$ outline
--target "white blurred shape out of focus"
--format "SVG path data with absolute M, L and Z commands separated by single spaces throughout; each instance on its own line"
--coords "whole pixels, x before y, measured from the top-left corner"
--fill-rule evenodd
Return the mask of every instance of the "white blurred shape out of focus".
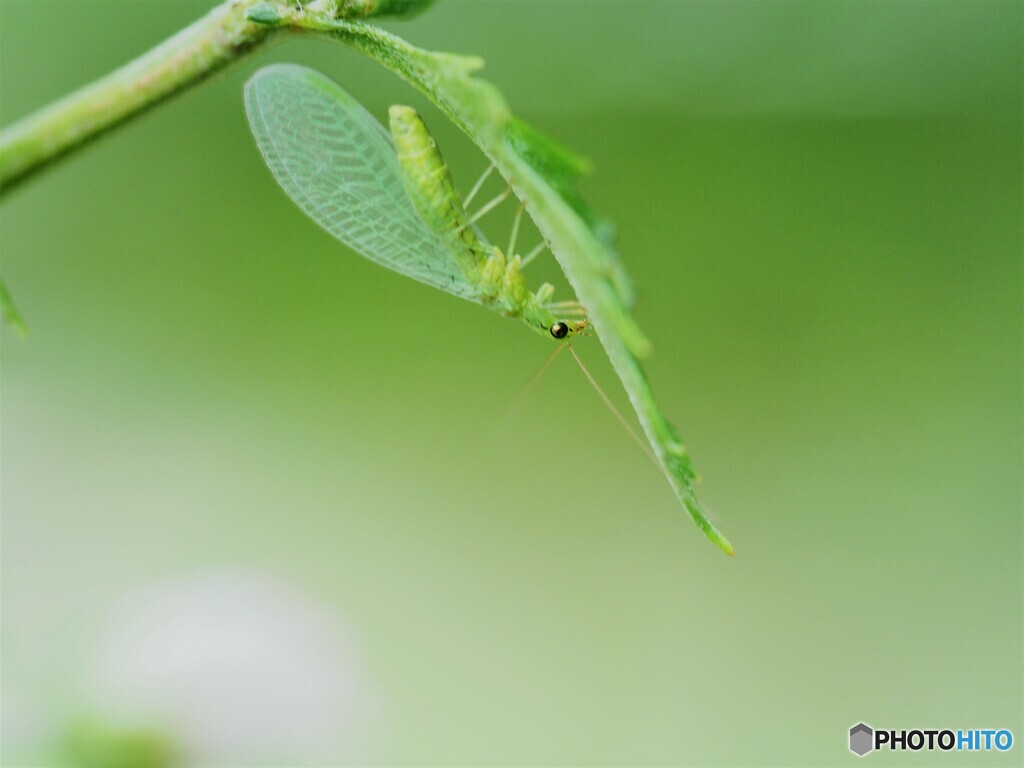
M 366 761 L 369 728 L 376 722 L 379 706 L 359 663 L 352 638 L 329 611 L 281 581 L 257 571 L 225 569 L 193 573 L 139 588 L 114 605 L 83 671 L 83 714 L 117 726 L 157 728 L 169 737 L 179 760 L 189 765 L 331 764 Z

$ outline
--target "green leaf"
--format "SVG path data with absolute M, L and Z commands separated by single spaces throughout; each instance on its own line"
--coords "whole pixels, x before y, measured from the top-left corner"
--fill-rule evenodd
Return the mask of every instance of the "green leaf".
M 387 16 L 394 17 L 410 17 L 420 13 L 432 4 L 434 0 L 339 0 L 335 17 L 345 19 L 356 19 Z
M 270 26 L 281 24 L 282 18 L 276 5 L 271 2 L 263 2 L 246 9 L 245 14 L 245 18 L 249 21 Z
M 477 144 L 510 184 L 547 241 L 588 316 L 626 392 L 670 486 L 702 532 L 727 554 L 735 554 L 732 546 L 707 517 L 692 488 L 696 476 L 688 454 L 677 433 L 656 402 L 639 360 L 650 353 L 650 344 L 630 313 L 632 293 L 619 257 L 610 246 L 606 225 L 592 215 L 579 197 L 574 184 L 589 165 L 512 116 L 496 86 L 473 75 L 484 65 L 480 58 L 422 50 L 389 33 L 366 24 L 308 14 L 294 22 L 301 28 L 337 39 L 370 56 L 420 90 Z
M 14 303 L 12 298 L 3 282 L 0 280 L 0 314 L 2 314 L 3 320 L 7 323 L 23 338 L 27 336 L 28 330 L 23 318 Z

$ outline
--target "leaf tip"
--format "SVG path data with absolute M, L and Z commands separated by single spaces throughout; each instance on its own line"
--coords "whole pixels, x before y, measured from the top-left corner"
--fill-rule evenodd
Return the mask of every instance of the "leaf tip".
M 26 339 L 28 335 L 28 328 L 23 317 L 17 308 L 5 285 L 0 280 L 0 316 L 2 316 L 4 322 L 14 330 L 22 340 Z

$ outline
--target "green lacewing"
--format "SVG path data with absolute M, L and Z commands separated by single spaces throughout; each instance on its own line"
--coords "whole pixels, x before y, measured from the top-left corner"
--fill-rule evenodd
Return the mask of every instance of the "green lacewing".
M 547 243 L 523 257 L 514 252 L 515 235 L 526 200 L 523 196 L 510 242 L 505 252 L 490 244 L 474 223 L 510 193 L 509 189 L 470 218 L 464 209 L 483 181 L 483 177 L 463 201 L 458 195 L 441 155 L 418 115 L 410 107 L 391 107 L 389 132 L 339 86 L 319 73 L 296 65 L 274 65 L 261 70 L 246 84 L 245 101 L 251 128 L 268 167 L 291 200 L 325 230 L 363 256 L 408 277 L 525 322 L 532 330 L 563 343 L 591 329 L 585 310 L 577 301 L 552 303 L 553 286 L 546 283 L 531 293 L 521 270 Z M 665 473 L 677 496 L 707 537 L 730 556 L 734 548 L 706 516 L 691 486 L 695 475 L 680 437 L 659 409 L 636 357 L 649 347 L 628 312 L 632 293 L 624 271 L 615 254 L 602 252 L 600 270 L 610 281 L 597 287 L 612 297 L 601 305 L 618 338 L 602 340 L 653 447 L 652 454 L 606 396 L 567 342 L 555 350 L 569 348 L 600 396 L 639 445 Z
M 264 160 L 287 195 L 322 228 L 364 257 L 401 274 L 526 323 L 530 328 L 554 340 L 567 341 L 587 328 L 587 320 L 553 314 L 551 301 L 554 288 L 545 282 L 536 292 L 529 290 L 522 272 L 523 258 L 490 244 L 467 213 L 439 151 L 419 116 L 411 107 L 395 106 L 390 109 L 390 133 L 337 84 L 317 72 L 295 65 L 275 65 L 260 70 L 245 86 L 245 104 L 251 127 Z

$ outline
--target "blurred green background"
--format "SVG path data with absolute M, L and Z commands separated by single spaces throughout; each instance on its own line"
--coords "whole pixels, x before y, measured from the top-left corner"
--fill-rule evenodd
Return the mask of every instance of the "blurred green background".
M 639 318 L 657 347 L 648 372 L 702 472 L 701 494 L 739 551 L 731 561 L 706 542 L 567 357 L 520 400 L 517 395 L 551 348 L 518 325 L 389 273 L 347 252 L 292 207 L 263 166 L 247 129 L 240 89 L 253 70 L 272 61 L 299 61 L 330 74 L 380 116 L 391 102 L 424 103 L 392 75 L 338 45 L 296 39 L 259 54 L 89 148 L 12 193 L 2 204 L 2 272 L 32 330 L 26 343 L 2 331 L 2 683 L 4 764 L 525 764 L 852 765 L 846 730 L 860 720 L 885 728 L 1012 728 L 1017 742 L 1009 754 L 872 754 L 873 764 L 1019 765 L 1024 714 L 1024 542 L 1022 538 L 1022 121 L 1024 6 L 1015 2 L 449 2 L 391 28 L 420 46 L 479 54 L 517 113 L 596 162 L 585 193 L 619 227 L 619 246 L 640 290 Z M 0 116 L 4 125 L 124 63 L 201 15 L 208 2 L 3 2 L 0 8 Z M 483 167 L 483 157 L 433 112 L 424 112 L 464 189 Z M 624 399 L 595 339 L 578 348 L 620 404 Z

